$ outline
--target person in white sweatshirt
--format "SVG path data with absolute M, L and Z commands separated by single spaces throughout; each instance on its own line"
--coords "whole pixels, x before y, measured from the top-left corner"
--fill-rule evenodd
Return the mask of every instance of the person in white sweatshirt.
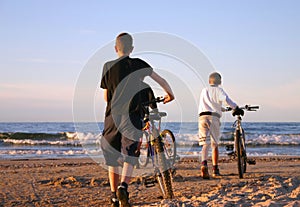
M 199 131 L 199 145 L 202 146 L 201 158 L 202 162 L 201 167 L 201 176 L 205 179 L 210 179 L 207 162 L 209 148 L 211 145 L 212 153 L 213 177 L 217 177 L 221 175 L 220 174 L 218 163 L 219 153 L 218 146 L 220 134 L 220 126 L 221 124 L 220 119 L 224 110 L 223 106 L 230 106 L 233 110 L 233 114 L 240 112 L 243 113 L 239 108 L 235 102 L 231 100 L 225 91 L 220 86 L 222 82 L 220 74 L 216 72 L 209 74 L 209 86 L 203 89 L 200 96 L 199 113 L 198 125 Z

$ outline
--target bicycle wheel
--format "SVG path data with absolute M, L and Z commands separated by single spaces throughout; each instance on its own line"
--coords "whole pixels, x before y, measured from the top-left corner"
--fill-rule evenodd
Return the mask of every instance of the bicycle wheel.
M 149 135 L 145 132 L 144 131 L 142 138 L 142 142 L 140 148 L 140 155 L 138 160 L 139 164 L 139 166 L 143 167 L 147 166 L 148 162 L 149 162 L 149 158 L 150 154 L 149 149 L 150 146 L 148 145 L 150 144 L 149 141 Z
M 173 198 L 174 196 L 172 186 L 172 179 L 171 172 L 169 168 L 168 162 L 166 158 L 166 156 L 164 152 L 164 149 L 161 136 L 160 136 L 155 139 L 155 149 L 156 155 L 155 157 L 157 165 L 158 165 L 159 171 L 160 172 L 156 173 L 156 178 L 158 182 L 159 186 L 164 198 L 169 199 Z
M 236 130 L 235 133 L 235 146 L 237 157 L 237 162 L 238 168 L 239 178 L 243 178 L 244 169 L 243 164 L 243 152 L 242 147 L 241 134 L 239 130 Z
M 241 138 L 242 144 L 241 142 L 242 157 L 242 161 L 243 173 L 246 173 L 247 167 L 247 156 L 246 151 L 245 138 L 245 134 L 243 129 L 242 131 Z
M 174 134 L 170 130 L 166 129 L 164 130 L 163 130 L 161 134 L 163 143 L 164 143 L 164 150 L 166 157 L 170 164 L 170 166 L 173 166 L 176 160 L 176 155 L 177 157 L 176 151 L 177 153 L 175 138 Z

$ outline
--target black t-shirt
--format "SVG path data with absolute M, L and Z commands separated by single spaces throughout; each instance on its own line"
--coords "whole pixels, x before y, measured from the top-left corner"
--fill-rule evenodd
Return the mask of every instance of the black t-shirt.
M 101 88 L 107 89 L 107 98 L 106 117 L 112 113 L 117 114 L 123 114 L 130 113 L 136 110 L 141 102 L 140 97 L 135 95 L 140 91 L 142 81 L 145 76 L 151 76 L 153 69 L 146 62 L 138 58 L 131 58 L 127 56 L 126 57 L 122 57 L 104 64 L 101 82 Z
M 153 103 L 145 104 L 148 102 L 155 100 L 155 96 L 153 91 L 149 85 L 143 82 L 141 82 L 139 86 L 140 86 L 140 90 L 135 96 L 133 100 L 138 100 L 138 104 L 133 103 L 133 101 L 130 103 L 130 107 L 129 107 L 131 112 L 138 112 L 142 118 L 146 115 L 144 114 L 149 112 L 148 106 L 149 107 L 152 109 L 153 109 L 157 108 L 157 104 L 155 102 Z

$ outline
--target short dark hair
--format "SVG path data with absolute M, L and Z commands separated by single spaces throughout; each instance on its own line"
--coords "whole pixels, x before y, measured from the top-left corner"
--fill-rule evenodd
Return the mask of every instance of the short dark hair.
M 132 51 L 133 43 L 133 39 L 131 35 L 127 33 L 121 33 L 117 36 L 116 41 L 116 45 L 118 49 L 125 53 L 130 52 L 131 49 Z
M 209 83 L 215 85 L 220 85 L 221 83 L 221 79 L 222 79 L 221 75 L 217 72 L 214 72 L 210 74 L 209 77 Z

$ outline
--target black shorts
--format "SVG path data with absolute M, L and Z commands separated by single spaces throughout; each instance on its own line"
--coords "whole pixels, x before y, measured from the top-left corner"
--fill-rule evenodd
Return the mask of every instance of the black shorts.
M 120 165 L 119 159 L 134 165 L 137 163 L 138 154 L 137 151 L 139 140 L 142 135 L 142 122 L 140 116 L 137 114 L 130 114 L 130 118 L 128 115 L 109 115 L 105 117 L 103 135 L 101 139 L 101 146 L 106 163 L 106 165 L 111 166 L 116 166 Z

